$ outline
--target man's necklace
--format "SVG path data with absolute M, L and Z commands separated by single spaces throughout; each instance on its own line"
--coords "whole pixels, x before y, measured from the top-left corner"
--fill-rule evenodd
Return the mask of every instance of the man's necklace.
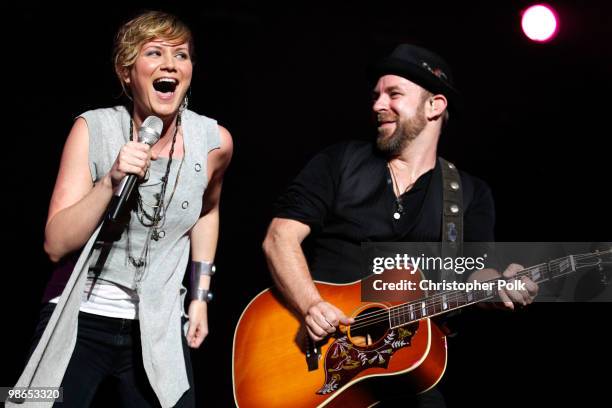
M 409 190 L 414 184 L 414 182 L 410 183 L 404 190 L 403 192 L 400 192 L 399 187 L 397 182 L 397 178 L 390 163 L 387 163 L 393 182 L 396 207 L 393 216 L 394 220 L 399 220 L 403 214 L 404 208 L 402 203 L 401 196 Z

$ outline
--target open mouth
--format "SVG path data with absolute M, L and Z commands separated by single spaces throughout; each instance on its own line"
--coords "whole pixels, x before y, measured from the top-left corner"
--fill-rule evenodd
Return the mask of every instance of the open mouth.
M 166 94 L 172 94 L 176 89 L 178 85 L 178 80 L 171 78 L 158 78 L 153 82 L 153 86 L 155 90 L 161 93 Z

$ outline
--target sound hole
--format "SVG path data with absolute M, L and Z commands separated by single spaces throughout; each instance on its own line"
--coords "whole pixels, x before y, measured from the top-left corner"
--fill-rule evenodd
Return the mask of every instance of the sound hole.
M 389 323 L 387 310 L 380 307 L 370 307 L 360 312 L 357 317 L 355 322 L 350 326 L 349 337 L 350 341 L 357 346 L 366 347 L 375 344 L 384 337 L 389 329 Z

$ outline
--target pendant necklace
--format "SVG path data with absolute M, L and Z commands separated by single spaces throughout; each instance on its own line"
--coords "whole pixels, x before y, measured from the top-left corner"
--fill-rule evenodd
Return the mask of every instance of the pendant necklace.
M 399 187 L 397 182 L 397 178 L 394 172 L 390 163 L 387 163 L 387 168 L 388 166 L 394 186 L 395 203 L 395 211 L 392 217 L 396 220 L 399 220 L 403 214 L 404 208 L 400 197 L 410 189 L 414 184 L 414 182 L 410 184 L 405 188 L 403 192 L 400 193 Z M 398 195 L 395 195 L 396 190 Z

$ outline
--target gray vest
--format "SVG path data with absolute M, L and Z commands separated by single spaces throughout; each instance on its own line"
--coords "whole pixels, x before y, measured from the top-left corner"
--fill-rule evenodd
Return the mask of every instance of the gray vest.
M 202 200 L 202 193 L 206 186 L 207 154 L 213 144 L 212 148 L 218 147 L 218 126 L 214 120 L 201 120 L 193 112 L 187 111 L 183 115 L 185 155 L 183 159 L 172 158 L 164 205 L 167 210 L 160 229 L 160 240 L 149 240 L 149 251 L 145 254 L 144 249 L 150 229 L 142 225 L 137 213 L 132 212 L 129 223 L 120 240 L 114 243 L 101 272 L 99 278 L 116 283 L 134 290 L 148 278 L 148 274 L 153 273 L 161 279 L 168 279 L 175 268 L 177 262 L 183 259 L 182 252 L 177 247 L 184 248 L 184 241 L 188 239 L 186 234 L 199 218 Z M 113 164 L 119 150 L 128 140 L 130 117 L 123 107 L 86 112 L 81 116 L 87 121 L 90 131 L 89 160 L 92 177 L 94 182 L 106 175 Z M 160 158 L 152 162 L 146 181 L 137 185 L 144 209 L 152 215 L 156 201 L 155 195 L 161 192 L 162 178 L 166 170 L 168 158 Z M 127 257 L 140 258 L 145 256 L 145 268 L 136 268 Z M 93 249 L 90 266 L 98 259 L 99 249 Z M 195 146 L 208 147 L 205 149 L 194 149 Z M 164 272 L 158 271 L 165 262 Z M 187 132 L 192 127 L 195 132 Z M 216 140 L 209 140 L 212 135 Z
M 185 290 L 181 283 L 187 265 L 190 248 L 189 232 L 200 216 L 203 195 L 207 184 L 207 154 L 221 144 L 217 122 L 189 111 L 184 111 L 182 118 L 185 153 L 181 167 L 181 160 L 174 159 L 169 177 L 166 202 L 174 189 L 163 226 L 164 237 L 158 241 L 152 241 L 144 273 L 138 277 L 135 268 L 126 261 L 128 238 L 132 254 L 139 257 L 146 232 L 133 213 L 129 229 L 113 249 L 100 278 L 135 289 L 139 296 L 139 315 L 144 366 L 152 387 L 163 407 L 172 407 L 189 387 L 182 348 L 183 331 L 180 326 Z M 89 267 L 97 258 L 92 248 L 99 231 L 99 227 L 86 244 L 41 338 L 16 385 L 22 387 L 56 387 L 60 385 L 74 348 L 76 338 L 79 308 Z M 109 171 L 121 146 L 127 141 L 129 130 L 129 115 L 123 106 L 86 112 L 82 116 L 87 122 L 89 133 L 89 161 L 92 178 L 95 182 Z M 152 163 L 149 179 L 138 188 L 143 199 L 153 203 L 153 195 L 160 190 L 160 177 L 165 172 L 166 158 Z M 175 190 L 175 182 L 179 166 L 182 170 Z M 37 407 L 53 405 L 36 403 Z

